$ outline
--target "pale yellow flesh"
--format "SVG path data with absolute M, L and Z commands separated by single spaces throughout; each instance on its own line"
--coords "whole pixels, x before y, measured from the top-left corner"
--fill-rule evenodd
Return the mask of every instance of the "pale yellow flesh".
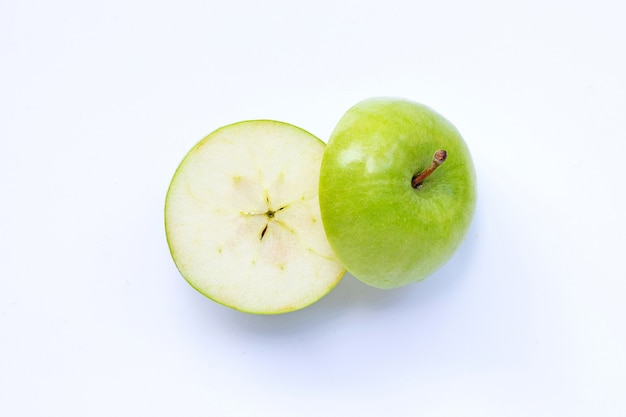
M 273 314 L 296 310 L 315 302 L 333 288 L 345 272 L 327 242 L 320 216 L 318 196 L 319 171 L 325 144 L 307 132 L 288 124 L 272 121 L 249 121 L 227 126 L 211 134 L 190 151 L 176 172 L 169 189 L 166 204 L 166 230 L 171 252 L 179 271 L 192 286 L 213 300 L 239 310 L 263 314 Z M 267 212 L 275 212 L 273 217 Z

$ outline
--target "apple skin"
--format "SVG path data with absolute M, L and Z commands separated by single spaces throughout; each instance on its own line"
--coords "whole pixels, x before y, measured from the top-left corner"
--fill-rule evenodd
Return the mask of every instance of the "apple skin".
M 453 254 L 462 242 L 471 223 L 475 209 L 477 195 L 475 170 L 468 147 L 456 128 L 443 117 L 428 107 L 408 100 L 396 98 L 373 98 L 362 101 L 349 109 L 336 126 L 329 139 L 322 162 L 319 194 L 322 219 L 326 234 L 331 246 L 348 271 L 363 282 L 378 288 L 393 288 L 422 280 L 442 266 Z M 431 163 L 434 153 L 439 149 L 447 150 L 448 159 L 427 178 L 419 188 L 412 188 L 411 181 L 413 176 L 425 170 Z

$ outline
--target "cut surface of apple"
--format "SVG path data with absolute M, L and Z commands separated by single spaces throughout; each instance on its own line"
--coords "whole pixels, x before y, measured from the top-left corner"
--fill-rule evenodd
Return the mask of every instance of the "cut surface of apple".
M 270 120 L 257 120 L 237 123 L 219 129 L 202 140 L 187 154 L 174 175 L 167 194 L 165 209 L 165 228 L 171 254 L 180 273 L 195 289 L 215 301 L 241 311 L 260 314 L 275 314 L 297 310 L 318 301 L 338 283 L 345 271 L 328 244 L 320 217 L 318 194 L 319 172 L 325 144 L 313 135 L 292 125 Z

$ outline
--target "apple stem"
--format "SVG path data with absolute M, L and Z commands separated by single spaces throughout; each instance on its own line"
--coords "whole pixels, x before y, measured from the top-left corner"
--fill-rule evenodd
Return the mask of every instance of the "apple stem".
M 435 152 L 431 165 L 424 171 L 420 173 L 415 175 L 412 179 L 411 184 L 413 188 L 418 188 L 422 185 L 423 181 L 435 171 L 439 166 L 443 164 L 447 158 L 447 151 L 443 150 L 439 150 Z

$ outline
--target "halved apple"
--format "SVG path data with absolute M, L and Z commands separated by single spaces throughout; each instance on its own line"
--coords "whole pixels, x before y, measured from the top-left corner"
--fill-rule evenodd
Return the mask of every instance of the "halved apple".
M 270 120 L 257 120 L 237 123 L 221 128 L 204 138 L 187 154 L 174 175 L 167 194 L 165 209 L 165 224 L 167 239 L 173 259 L 182 276 L 199 292 L 217 302 L 238 310 L 260 314 L 278 314 L 300 309 L 320 299 L 337 284 L 345 272 L 328 243 L 321 220 L 318 196 L 319 175 L 325 144 L 313 135 L 292 125 Z

